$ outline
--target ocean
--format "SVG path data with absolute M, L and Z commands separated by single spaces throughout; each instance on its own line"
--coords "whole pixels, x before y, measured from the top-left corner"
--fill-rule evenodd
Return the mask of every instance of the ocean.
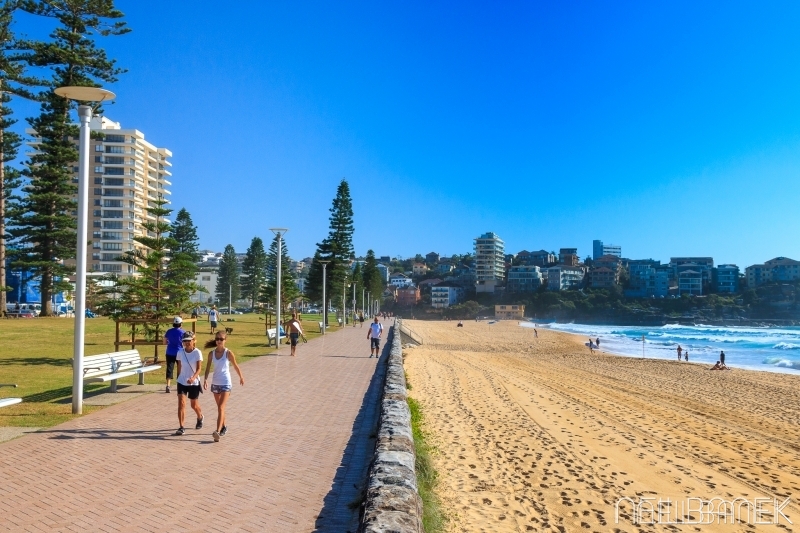
M 800 374 L 800 327 L 771 327 L 767 328 L 710 326 L 699 324 L 693 326 L 671 325 L 656 327 L 583 325 L 579 324 L 540 323 L 536 328 L 557 330 L 576 334 L 593 339 L 600 338 L 602 350 L 626 356 L 642 357 L 642 338 L 644 334 L 644 354 L 645 358 L 677 359 L 677 345 L 689 351 L 689 361 L 713 365 L 719 358 L 720 350 L 725 352 L 727 365 L 731 367 L 783 373 Z M 534 327 L 534 323 L 521 323 L 525 327 Z

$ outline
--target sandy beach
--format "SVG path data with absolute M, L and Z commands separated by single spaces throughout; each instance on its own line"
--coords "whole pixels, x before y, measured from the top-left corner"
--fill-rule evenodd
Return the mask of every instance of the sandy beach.
M 800 518 L 800 377 L 747 370 L 709 371 L 707 365 L 658 360 L 645 360 L 587 351 L 582 337 L 540 329 L 537 336 L 514 321 L 487 323 L 428 322 L 408 320 L 404 323 L 424 340 L 421 346 L 406 349 L 405 365 L 414 398 L 422 404 L 428 433 L 438 450 L 433 459 L 441 477 L 440 490 L 444 506 L 451 516 L 450 531 L 558 531 L 562 532 L 593 531 L 790 531 L 797 528 L 772 512 L 774 498 L 791 501 L 781 511 L 795 524 Z M 716 497 L 724 500 L 770 498 L 769 513 L 760 519 L 771 524 L 753 525 L 755 517 L 742 510 L 739 515 L 752 523 L 725 524 L 701 513 L 688 513 L 686 506 Z M 670 499 L 669 510 L 652 524 L 633 524 L 632 505 L 623 505 L 617 524 L 614 505 L 624 496 L 639 504 L 643 498 Z M 684 522 L 669 526 L 670 515 Z M 711 521 L 715 522 L 689 524 L 685 521 Z

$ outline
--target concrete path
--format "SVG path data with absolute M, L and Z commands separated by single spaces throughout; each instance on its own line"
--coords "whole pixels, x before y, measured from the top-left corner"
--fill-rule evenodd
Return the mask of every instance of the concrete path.
M 373 448 L 387 349 L 378 361 L 370 359 L 366 328 L 349 328 L 300 345 L 295 359 L 284 345 L 276 355 L 265 356 L 244 364 L 245 387 L 234 386 L 226 417 L 230 432 L 217 444 L 211 438 L 216 422 L 216 407 L 210 392 L 200 396 L 206 424 L 202 430 L 188 429 L 183 437 L 171 436 L 177 427 L 176 394 L 153 393 L 0 445 L 0 531 L 236 531 L 271 532 L 320 531 L 342 533 L 356 530 L 360 498 Z M 187 426 L 194 428 L 194 413 L 187 410 Z

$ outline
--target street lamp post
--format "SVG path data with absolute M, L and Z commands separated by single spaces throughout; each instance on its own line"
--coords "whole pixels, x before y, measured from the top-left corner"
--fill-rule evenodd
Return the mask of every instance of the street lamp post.
M 346 277 L 343 282 L 343 295 L 341 307 L 342 307 L 342 327 L 346 326 L 346 311 L 347 309 L 345 301 L 346 295 L 346 289 L 351 285 L 347 283 Z
M 352 284 L 353 288 L 352 308 L 353 316 L 353 325 L 355 328 L 356 320 L 356 287 L 357 283 L 355 282 Z
M 85 331 L 86 287 L 86 260 L 88 245 L 88 232 L 89 150 L 90 132 L 89 123 L 93 115 L 93 107 L 81 103 L 77 109 L 80 122 L 79 146 L 78 205 L 77 230 L 76 272 L 74 344 L 73 349 L 73 381 L 72 414 L 81 414 L 83 399 L 83 366 Z M 54 89 L 56 94 L 70 100 L 81 102 L 101 102 L 115 98 L 114 93 L 95 87 L 77 87 L 71 86 Z
M 276 277 L 276 331 L 275 335 L 276 349 L 279 348 L 280 330 L 281 294 L 281 277 L 282 255 L 282 236 L 289 230 L 286 228 L 269 228 L 277 237 Z
M 366 289 L 364 288 L 362 288 L 362 304 L 361 308 L 362 312 L 365 312 L 365 297 Z
M 323 265 L 323 286 L 322 295 L 323 317 L 323 323 L 322 334 L 324 335 L 326 331 L 327 325 L 327 312 L 328 314 L 326 295 L 326 272 L 327 264 L 331 261 L 327 260 L 322 260 L 318 261 Z

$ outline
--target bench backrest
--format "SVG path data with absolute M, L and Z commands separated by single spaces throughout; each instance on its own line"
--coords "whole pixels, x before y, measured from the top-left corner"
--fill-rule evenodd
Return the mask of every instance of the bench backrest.
M 128 350 L 117 352 L 87 356 L 86 355 L 83 360 L 84 377 L 100 376 L 114 373 L 120 371 L 128 371 L 142 366 L 142 362 L 138 350 Z
M 276 328 L 269 328 L 267 331 L 268 338 L 273 339 L 275 338 L 276 330 Z M 285 336 L 285 333 L 281 333 L 281 336 Z

